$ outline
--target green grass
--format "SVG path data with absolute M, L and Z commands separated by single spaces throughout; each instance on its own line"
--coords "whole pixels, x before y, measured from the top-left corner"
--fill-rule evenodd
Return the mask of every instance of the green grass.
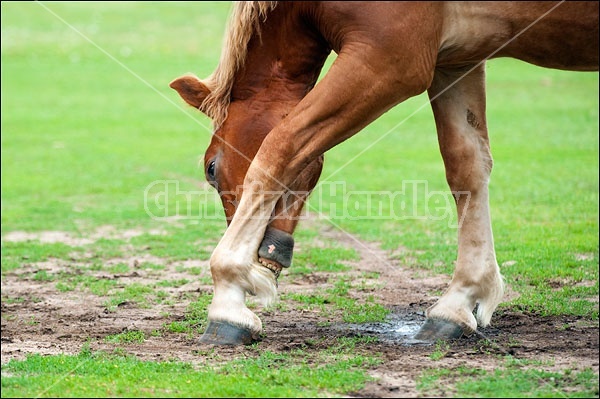
M 145 334 L 143 331 L 135 330 L 130 330 L 132 331 L 127 331 L 119 334 L 109 335 L 104 338 L 106 342 L 119 343 L 143 343 L 145 339 Z
M 152 255 L 168 262 L 207 258 L 225 230 L 222 208 L 214 190 L 198 185 L 205 180 L 198 163 L 211 137 L 210 120 L 185 105 L 167 85 L 174 78 L 190 71 L 202 77 L 211 74 L 218 60 L 229 5 L 225 3 L 78 3 L 2 2 L 1 135 L 1 233 L 65 231 L 75 238 L 87 237 L 105 224 L 117 229 L 163 230 L 164 236 L 147 233 L 128 239 L 103 237 L 90 244 L 76 246 L 38 241 L 2 242 L 2 276 L 12 273 L 54 286 L 59 292 L 89 292 L 102 298 L 109 311 L 127 302 L 141 308 L 171 300 L 164 289 L 185 284 L 185 279 L 164 280 L 153 285 L 131 284 L 89 276 L 93 270 L 120 274 L 132 272 L 128 263 L 105 265 L 105 260 L 134 255 Z M 598 323 L 598 74 L 547 70 L 509 59 L 488 62 L 488 122 L 495 164 L 490 185 L 490 197 L 497 256 L 508 285 L 521 295 L 501 308 L 550 315 L 576 315 Z M 432 115 L 424 94 L 391 110 L 360 133 L 327 153 L 322 179 L 310 200 L 307 210 L 329 216 L 331 225 L 399 251 L 401 265 L 451 276 L 456 256 L 455 210 L 439 220 L 418 218 L 449 198 Z M 170 362 L 144 362 L 128 357 L 83 352 L 78 356 L 33 356 L 3 365 L 2 397 L 45 396 L 310 396 L 343 395 L 356 390 L 369 379 L 364 369 L 379 360 L 352 353 L 353 346 L 367 341 L 338 342 L 310 365 L 301 353 L 287 355 L 264 353 L 215 368 Z M 294 254 L 294 263 L 283 278 L 295 278 L 315 272 L 335 273 L 330 291 L 282 298 L 318 308 L 335 311 L 348 324 L 382 320 L 388 311 L 373 298 L 359 304 L 350 295 L 363 287 L 360 281 L 349 282 L 340 277 L 359 253 L 336 245 L 314 246 L 320 232 L 301 222 L 295 238 L 302 250 Z M 448 374 L 461 380 L 455 387 L 457 396 L 530 396 L 552 396 L 561 391 L 571 396 L 598 396 L 596 376 L 589 372 L 542 374 L 544 382 L 554 378 L 555 390 L 539 382 L 534 371 L 508 367 L 492 372 L 468 369 L 458 372 L 445 369 L 423 378 L 423 393 L 435 392 L 435 385 Z M 210 294 L 190 297 L 182 320 L 171 321 L 153 332 L 142 332 L 144 338 L 172 333 L 196 336 L 204 330 Z M 394 204 L 368 208 L 366 197 L 351 196 L 360 209 L 344 208 L 344 192 L 366 191 L 395 194 L 409 209 L 390 219 Z M 157 194 L 168 181 L 179 184 L 168 189 L 180 202 L 169 202 L 168 213 L 195 216 L 190 218 L 157 219 L 163 209 L 144 193 Z M 30 265 L 54 259 L 65 261 L 89 256 L 87 268 L 78 266 L 81 274 L 37 269 Z M 130 342 L 127 333 L 113 336 L 115 346 Z M 446 355 L 442 345 L 430 355 L 433 361 Z M 165 266 L 148 262 L 139 268 L 162 270 Z M 182 192 L 193 192 L 196 202 L 186 203 Z M 26 300 L 2 296 L 3 305 Z M 203 270 L 192 266 L 187 272 L 200 276 Z M 446 209 L 431 216 L 445 216 Z
M 450 347 L 448 343 L 444 341 L 440 340 L 435 343 L 435 350 L 429 355 L 432 360 L 436 361 L 441 359 L 445 357 Z
M 598 379 L 591 369 L 576 371 L 566 369 L 559 372 L 552 372 L 537 368 L 523 367 L 521 362 L 514 362 L 508 359 L 503 367 L 492 371 L 462 366 L 452 370 L 446 369 L 432 369 L 423 375 L 418 384 L 421 389 L 449 397 L 465 398 L 470 397 L 497 398 L 571 398 L 598 397 Z M 447 391 L 442 391 L 439 387 L 447 387 Z
M 59 355 L 55 356 L 30 355 L 24 361 L 11 361 L 3 368 L 2 397 L 149 397 L 318 397 L 327 393 L 339 395 L 350 390 L 359 390 L 369 379 L 360 368 L 374 364 L 368 357 L 347 357 L 350 344 L 339 345 L 335 354 L 323 355 L 328 363 L 310 364 L 316 359 L 308 359 L 301 350 L 290 354 L 261 353 L 252 358 L 232 361 L 219 367 L 201 364 L 195 367 L 188 363 L 176 362 L 157 362 L 141 361 L 132 357 L 108 355 L 103 353 L 91 353 L 88 349 L 76 356 Z M 121 343 L 142 342 L 144 335 L 137 332 L 130 332 L 109 337 Z
M 45 261 L 51 258 L 66 258 L 72 253 L 76 251 L 76 249 L 63 243 L 41 244 L 37 242 L 3 242 L 1 248 L 2 255 L 1 264 L 1 269 L 3 274 L 7 272 L 12 271 L 19 268 L 22 263 L 37 262 Z
M 294 267 L 290 269 L 290 275 L 301 275 L 319 271 L 324 272 L 342 272 L 350 269 L 350 267 L 344 264 L 343 261 L 359 260 L 360 258 L 354 249 L 332 247 L 323 248 L 309 248 L 294 255 Z
M 94 4 L 29 3 L 25 4 L 2 4 L 2 197 L 2 230 L 75 230 L 78 220 L 84 220 L 88 228 L 105 224 L 117 225 L 146 226 L 153 222 L 143 210 L 144 189 L 156 180 L 181 179 L 181 189 L 193 189 L 193 181 L 203 177 L 197 167 L 197 160 L 210 136 L 209 121 L 181 104 L 167 84 L 173 78 L 192 69 L 199 75 L 208 74 L 215 65 L 221 48 L 203 43 L 220 43 L 229 5 L 200 5 L 193 11 L 183 4 L 160 3 L 147 8 L 140 4 Z M 119 59 L 120 65 L 50 13 L 46 8 L 58 15 L 110 55 Z M 222 221 L 216 221 L 206 229 L 223 230 Z M 139 22 L 133 30 L 130 15 L 139 15 Z M 204 33 L 195 32 L 198 25 L 207 29 Z

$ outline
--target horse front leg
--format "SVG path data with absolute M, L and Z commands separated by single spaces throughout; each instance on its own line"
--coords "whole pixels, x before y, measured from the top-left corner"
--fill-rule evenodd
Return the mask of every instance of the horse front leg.
M 276 295 L 276 283 L 273 272 L 259 263 L 257 253 L 276 204 L 281 196 L 308 166 L 312 164 L 329 149 L 351 136 L 398 102 L 422 92 L 430 85 L 433 68 L 424 71 L 417 82 L 414 75 L 404 78 L 380 62 L 385 54 L 379 51 L 369 55 L 369 48 L 355 53 L 359 48 L 352 47 L 353 52 L 341 51 L 327 74 L 264 139 L 245 176 L 244 189 L 240 202 L 228 228 L 213 253 L 210 261 L 214 287 L 214 296 L 208 312 L 209 325 L 201 341 L 217 344 L 237 344 L 248 343 L 257 338 L 262 328 L 261 320 L 245 306 L 245 294 L 249 293 L 264 297 L 267 301 Z M 376 60 L 376 64 L 369 64 L 365 60 Z
M 252 169 L 245 179 L 243 195 L 241 201 L 228 229 L 213 253 L 210 261 L 214 287 L 213 300 L 209 308 L 209 324 L 201 339 L 204 343 L 224 345 L 249 344 L 257 340 L 262 327 L 261 320 L 245 305 L 246 293 L 256 295 L 266 306 L 276 297 L 277 279 L 283 267 L 290 267 L 294 243 L 292 235 L 299 220 L 305 201 L 317 182 L 323 167 L 323 157 L 319 157 L 303 170 L 296 179 L 282 190 L 282 185 L 260 167 Z
M 469 68 L 458 70 L 436 70 L 432 85 L 428 90 L 437 128 L 439 144 L 446 170 L 447 181 L 456 199 L 459 225 L 458 236 L 458 257 L 453 277 L 447 289 L 440 299 L 427 310 L 427 321 L 414 338 L 430 341 L 437 339 L 456 338 L 463 334 L 470 334 L 476 330 L 478 324 L 483 327 L 488 325 L 495 309 L 502 299 L 504 290 L 503 282 L 496 259 L 490 217 L 488 194 L 488 182 L 492 167 L 485 113 L 485 64 L 481 64 L 469 72 Z M 477 304 L 477 320 L 472 314 Z
M 276 278 L 273 272 L 259 263 L 257 250 L 262 240 L 277 200 L 281 194 L 265 188 L 247 176 L 245 180 L 243 193 L 237 210 L 228 228 L 212 254 L 210 264 L 214 287 L 213 299 L 208 309 L 208 326 L 200 341 L 211 344 L 230 345 L 249 344 L 257 340 L 262 329 L 262 322 L 246 305 L 246 293 L 257 295 L 266 306 L 276 297 Z

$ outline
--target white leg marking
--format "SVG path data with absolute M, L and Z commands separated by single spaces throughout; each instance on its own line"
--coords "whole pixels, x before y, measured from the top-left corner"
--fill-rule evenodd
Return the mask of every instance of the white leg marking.
M 258 296 L 265 306 L 271 304 L 277 296 L 276 281 L 274 274 L 258 262 L 258 248 L 262 240 L 271 214 L 277 199 L 277 195 L 267 195 L 251 186 L 242 196 L 239 206 L 230 225 L 211 256 L 210 262 L 214 285 L 214 296 L 208 312 L 208 320 L 225 321 L 243 327 L 249 328 L 252 332 L 259 333 L 263 327 L 259 318 L 245 306 L 245 293 Z

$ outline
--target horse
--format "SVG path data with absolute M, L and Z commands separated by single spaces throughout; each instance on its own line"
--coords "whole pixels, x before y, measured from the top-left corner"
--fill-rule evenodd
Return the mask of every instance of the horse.
M 267 305 L 277 296 L 277 279 L 283 268 L 290 267 L 294 244 L 293 236 L 303 204 L 320 177 L 325 153 L 364 128 L 388 110 L 407 99 L 427 91 L 432 109 L 447 182 L 452 193 L 469 192 L 470 196 L 454 195 L 459 220 L 457 262 L 446 291 L 426 311 L 426 319 L 413 339 L 426 342 L 458 338 L 488 326 L 505 290 L 496 258 L 490 217 L 488 184 L 493 165 L 486 119 L 485 67 L 487 59 L 509 57 L 542 67 L 576 71 L 598 71 L 598 2 L 238 2 L 232 8 L 219 62 L 213 73 L 204 80 L 187 73 L 169 83 L 185 102 L 211 117 L 214 131 L 203 161 L 207 181 L 220 192 L 228 227 L 209 258 L 214 291 L 208 310 L 208 324 L 200 342 L 215 345 L 243 345 L 259 340 L 263 325 L 259 317 L 246 306 L 246 294 L 255 295 Z M 323 65 L 332 51 L 338 55 L 320 81 Z

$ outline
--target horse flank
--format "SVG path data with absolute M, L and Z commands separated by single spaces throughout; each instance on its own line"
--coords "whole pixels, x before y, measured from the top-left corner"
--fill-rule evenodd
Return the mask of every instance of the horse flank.
M 235 75 L 246 58 L 248 44 L 252 36 L 256 33 L 260 34 L 259 27 L 260 18 L 266 19 L 268 12 L 276 8 L 277 2 L 269 1 L 258 1 L 248 2 L 240 1 L 235 3 L 230 16 L 219 63 L 215 71 L 207 78 L 203 82 L 211 91 L 199 108 L 212 119 L 215 130 L 219 128 L 226 118 Z

